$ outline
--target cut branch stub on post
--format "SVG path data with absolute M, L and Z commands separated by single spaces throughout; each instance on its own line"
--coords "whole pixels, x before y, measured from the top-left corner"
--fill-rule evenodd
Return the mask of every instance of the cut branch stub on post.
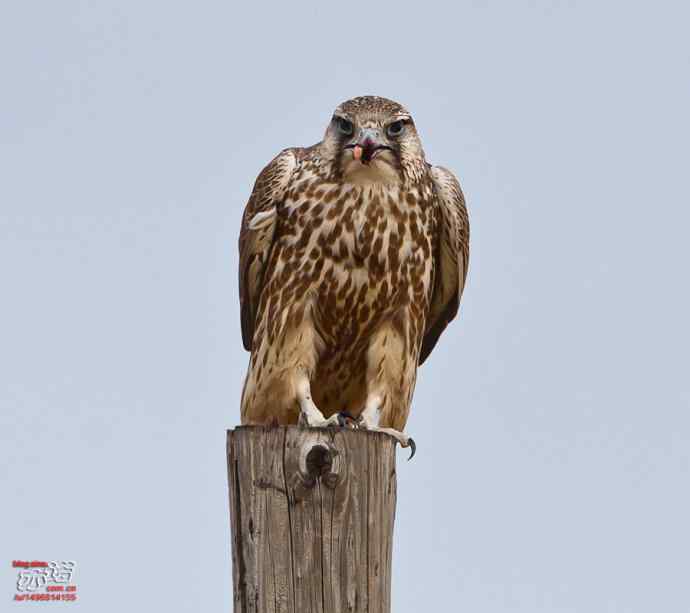
M 392 541 L 396 499 L 395 439 L 385 434 L 360 430 L 300 428 L 296 427 L 240 427 L 228 432 L 227 449 L 231 515 L 234 613 L 390 613 Z

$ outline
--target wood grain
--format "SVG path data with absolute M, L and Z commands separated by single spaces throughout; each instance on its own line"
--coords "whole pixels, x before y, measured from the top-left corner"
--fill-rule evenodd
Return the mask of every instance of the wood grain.
M 386 434 L 347 429 L 304 429 L 296 426 L 256 427 L 242 426 L 228 432 L 227 448 L 232 546 L 234 613 L 390 613 L 392 545 L 396 498 L 395 441 Z

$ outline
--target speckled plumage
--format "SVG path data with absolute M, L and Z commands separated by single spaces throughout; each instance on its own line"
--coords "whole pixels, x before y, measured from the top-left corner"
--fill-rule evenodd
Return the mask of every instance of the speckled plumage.
M 243 342 L 252 353 L 242 399 L 242 423 L 294 423 L 315 405 L 327 418 L 341 411 L 366 418 L 364 426 L 390 428 L 401 431 L 405 426 L 412 398 L 418 365 L 426 359 L 444 328 L 457 312 L 467 270 L 469 227 L 460 185 L 449 171 L 428 165 L 409 113 L 401 105 L 383 98 L 367 96 L 349 101 L 339 106 L 322 142 L 309 148 L 284 150 L 259 175 L 244 214 L 240 236 L 240 293 Z M 373 153 L 367 164 L 353 159 L 352 147 L 371 135 L 372 141 L 363 142 Z M 360 132 L 346 138 L 337 128 L 345 120 Z M 403 134 L 393 138 L 390 124 L 402 120 Z

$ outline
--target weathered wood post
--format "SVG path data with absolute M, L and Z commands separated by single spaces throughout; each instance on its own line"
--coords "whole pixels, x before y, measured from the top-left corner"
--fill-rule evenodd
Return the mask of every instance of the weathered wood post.
M 296 426 L 242 427 L 228 431 L 227 448 L 231 520 L 234 605 L 234 613 L 390 613 L 392 540 L 396 499 L 395 440 L 385 434 L 360 430 L 332 429 L 304 429 Z

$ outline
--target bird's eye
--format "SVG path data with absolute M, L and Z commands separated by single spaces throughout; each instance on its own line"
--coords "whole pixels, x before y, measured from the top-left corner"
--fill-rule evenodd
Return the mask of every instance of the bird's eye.
M 339 132 L 346 136 L 351 136 L 354 132 L 354 127 L 351 121 L 341 117 L 336 117 L 336 124 Z
M 387 132 L 388 136 L 393 137 L 398 137 L 403 133 L 404 129 L 404 123 L 401 119 L 390 124 L 387 128 Z

